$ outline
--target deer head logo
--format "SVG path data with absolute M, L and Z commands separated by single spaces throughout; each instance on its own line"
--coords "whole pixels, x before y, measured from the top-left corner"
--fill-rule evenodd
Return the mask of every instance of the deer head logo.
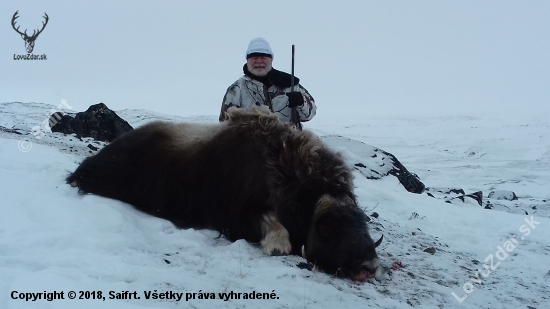
M 38 36 L 44 29 L 47 24 L 49 19 L 48 14 L 44 13 L 45 22 L 41 22 L 43 23 L 42 29 L 38 30 L 33 30 L 33 34 L 30 36 L 27 35 L 26 30 L 23 33 L 19 31 L 19 25 L 16 29 L 16 19 L 20 17 L 16 14 L 18 14 L 18 11 L 16 11 L 13 16 L 12 19 L 11 23 L 14 30 L 21 35 L 22 38 L 25 42 L 25 47 L 27 51 L 27 53 L 32 53 L 33 49 L 34 49 L 35 41 Z

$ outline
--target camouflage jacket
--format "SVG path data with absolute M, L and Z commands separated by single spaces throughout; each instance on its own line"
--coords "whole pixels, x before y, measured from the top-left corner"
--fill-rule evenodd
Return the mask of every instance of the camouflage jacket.
M 252 78 L 248 75 L 244 75 L 229 87 L 223 99 L 219 120 L 221 122 L 227 119 L 225 113 L 229 107 L 234 106 L 241 108 L 249 108 L 255 106 L 267 105 L 271 111 L 277 114 L 282 122 L 290 122 L 291 109 L 288 105 L 288 98 L 285 93 L 290 91 L 290 74 L 272 69 L 266 77 L 272 85 L 268 89 L 262 82 Z M 304 104 L 297 107 L 299 121 L 304 122 L 311 120 L 316 114 L 316 106 L 313 98 L 303 86 L 299 85 L 299 79 L 295 77 L 295 84 L 294 89 L 301 92 L 304 97 Z

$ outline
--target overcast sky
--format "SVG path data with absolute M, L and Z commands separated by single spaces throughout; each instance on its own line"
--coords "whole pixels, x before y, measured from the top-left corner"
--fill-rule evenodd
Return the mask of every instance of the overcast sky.
M 411 113 L 445 113 L 451 111 L 482 113 L 492 110 L 550 110 L 550 0 L 518 1 L 496 0 L 472 1 L 278 1 L 139 1 L 3 1 L 0 11 L 0 102 L 41 102 L 57 105 L 64 99 L 77 110 L 85 110 L 89 105 L 103 102 L 113 109 L 140 108 L 175 115 L 217 115 L 226 88 L 241 76 L 248 41 L 260 35 L 269 41 L 275 54 L 274 68 L 290 71 L 291 44 L 296 44 L 296 74 L 318 103 L 318 119 L 352 115 L 356 117 Z M 37 39 L 33 55 L 48 55 L 45 61 L 14 61 L 14 55 L 26 54 L 24 40 L 11 28 L 10 21 L 17 9 L 19 13 L 18 25 L 30 34 L 42 25 L 44 11 L 49 15 L 49 23 Z

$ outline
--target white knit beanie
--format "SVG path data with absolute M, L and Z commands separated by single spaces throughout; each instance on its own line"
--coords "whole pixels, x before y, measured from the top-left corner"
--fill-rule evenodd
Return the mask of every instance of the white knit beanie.
M 246 52 L 246 59 L 248 59 L 250 54 L 264 54 L 270 56 L 273 60 L 274 56 L 274 55 L 268 42 L 264 39 L 260 37 L 259 37 L 250 41 L 248 48 Z

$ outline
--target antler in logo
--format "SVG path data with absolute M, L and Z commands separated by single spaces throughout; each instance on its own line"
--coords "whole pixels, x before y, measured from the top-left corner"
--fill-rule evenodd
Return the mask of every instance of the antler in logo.
M 16 29 L 16 22 L 15 20 L 20 17 L 18 15 L 17 17 L 18 11 L 16 11 L 13 16 L 12 21 L 11 23 L 14 30 L 21 35 L 21 36 L 25 42 L 25 46 L 28 54 L 33 52 L 35 41 L 38 36 L 44 29 L 47 24 L 49 19 L 48 14 L 44 13 L 45 22 L 43 22 L 43 24 L 42 29 L 38 30 L 33 30 L 33 34 L 30 36 L 27 35 L 26 30 L 23 33 L 19 31 L 19 25 Z

